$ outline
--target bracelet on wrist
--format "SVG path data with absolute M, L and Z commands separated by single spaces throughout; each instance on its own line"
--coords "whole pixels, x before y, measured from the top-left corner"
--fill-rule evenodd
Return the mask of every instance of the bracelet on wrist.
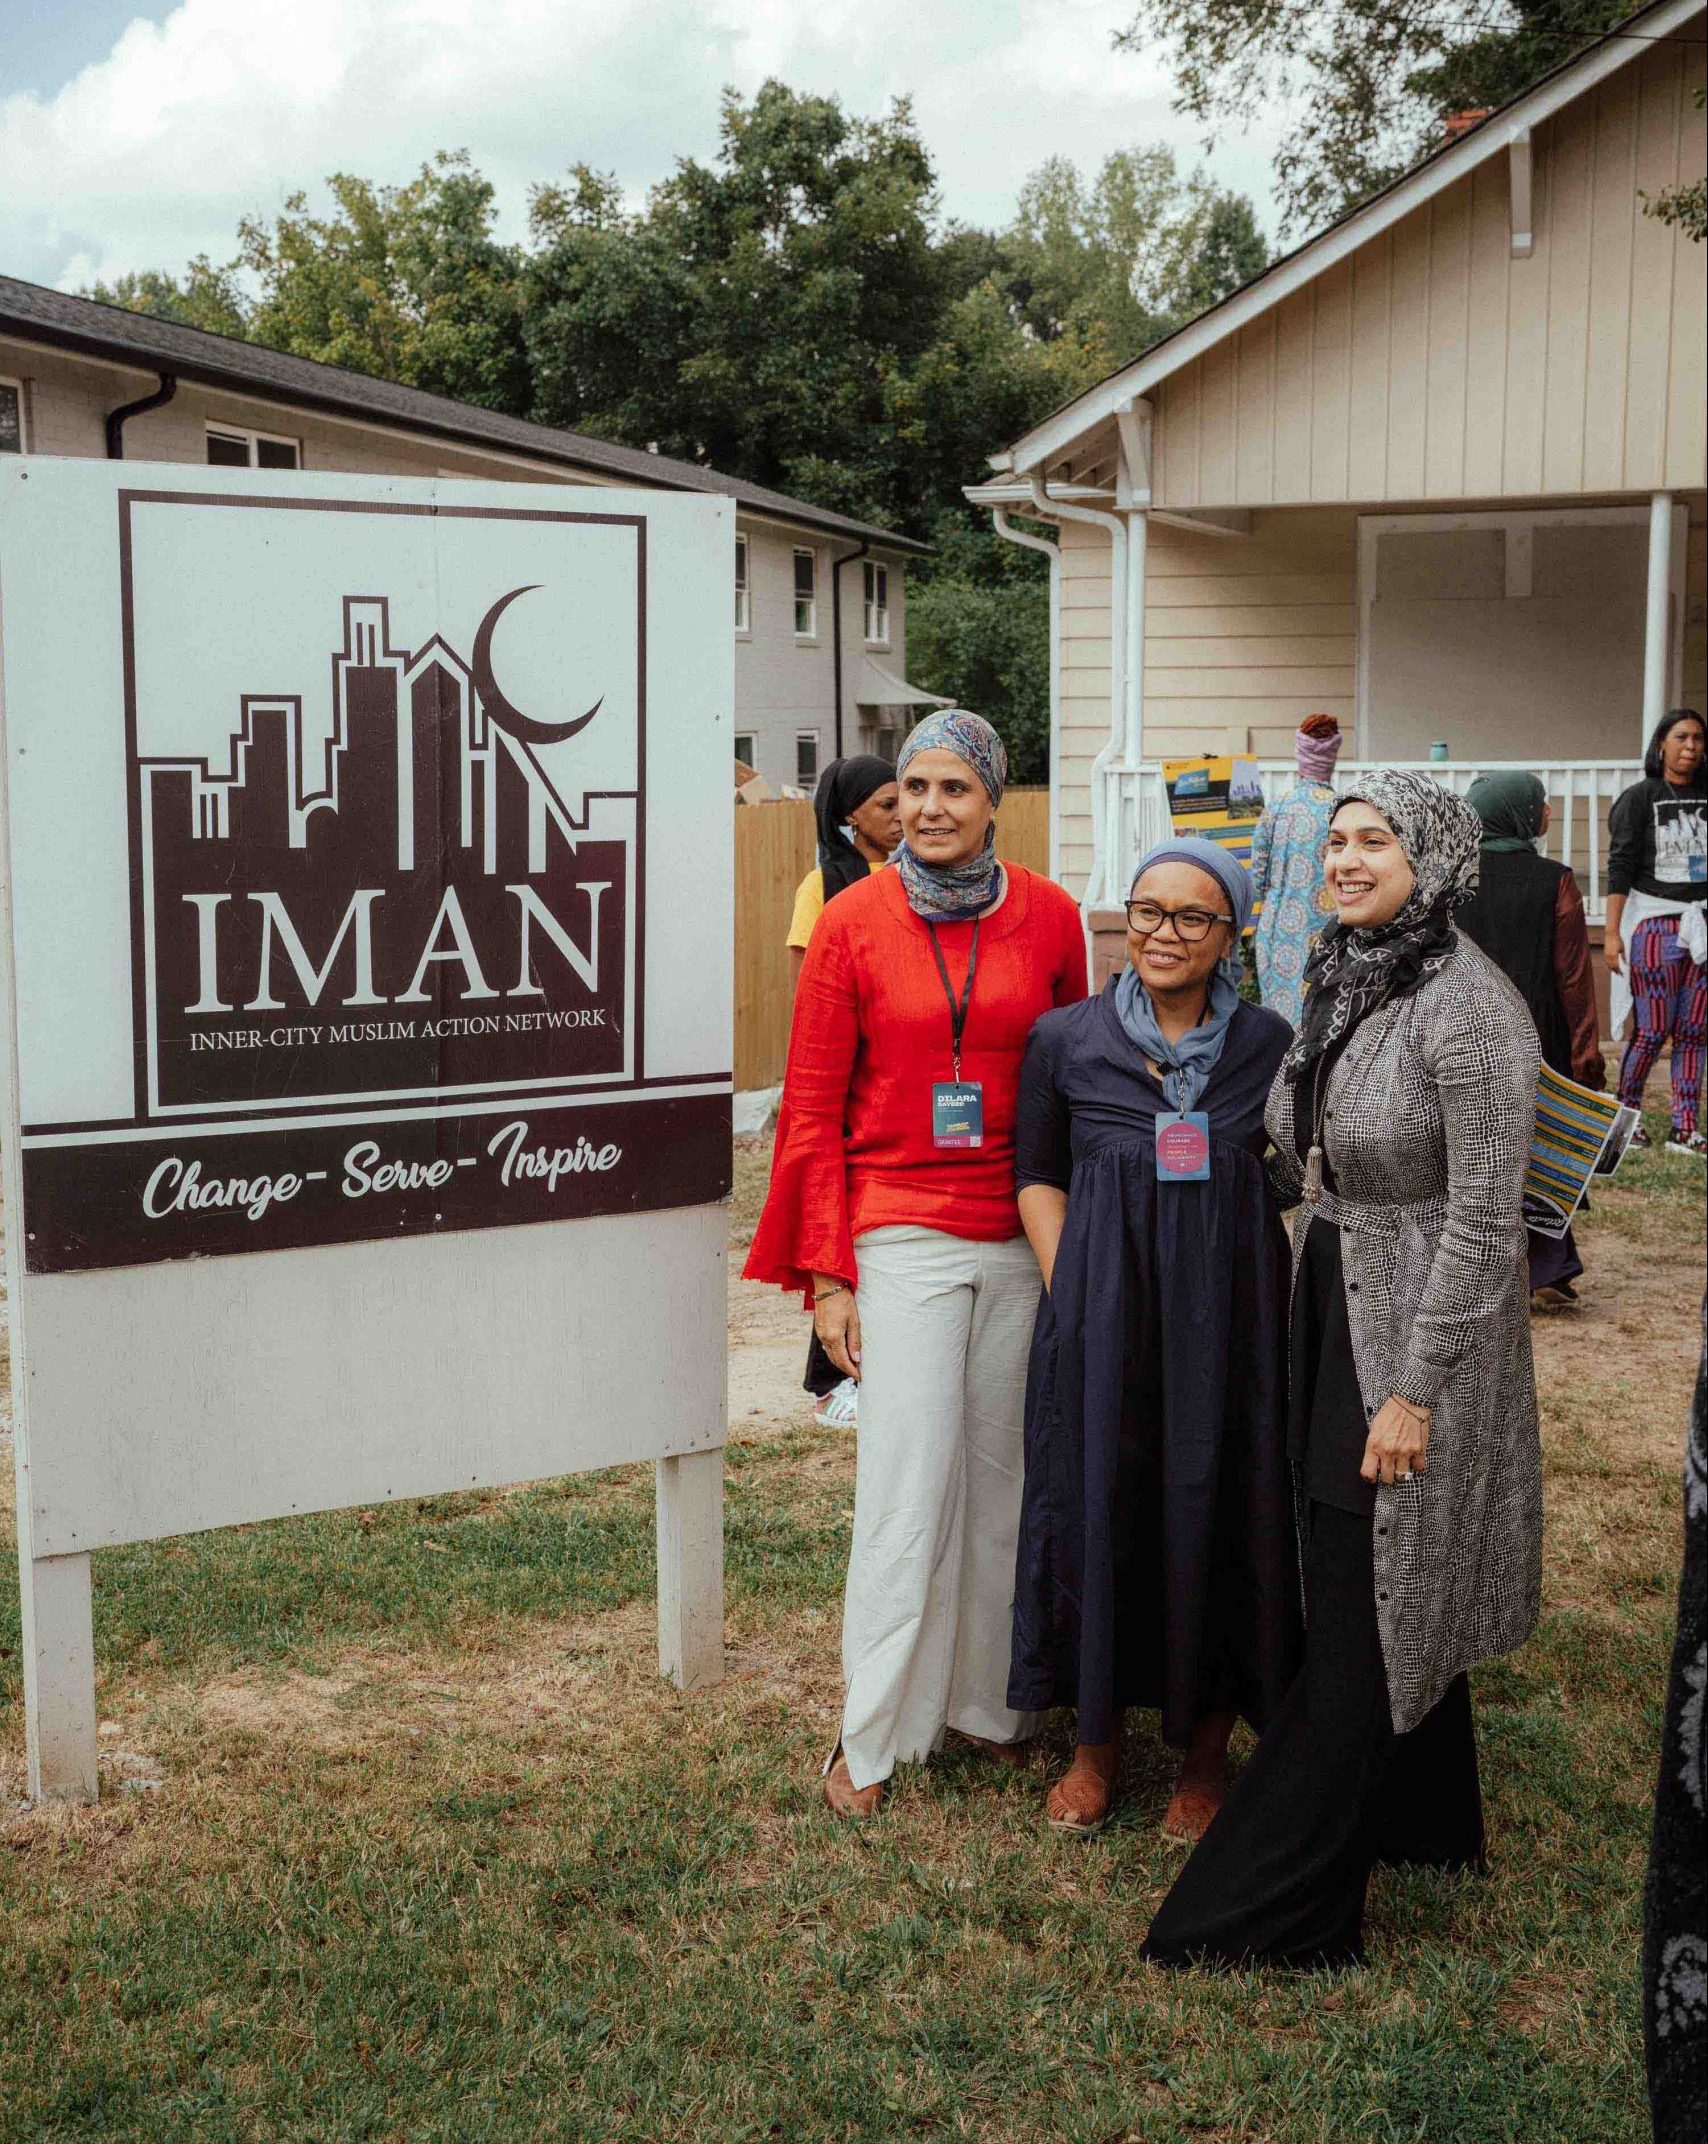
M 822 1291 L 815 1292 L 812 1298 L 814 1305 L 819 1304 L 838 1294 L 852 1291 L 848 1283 L 839 1281 L 832 1286 Z

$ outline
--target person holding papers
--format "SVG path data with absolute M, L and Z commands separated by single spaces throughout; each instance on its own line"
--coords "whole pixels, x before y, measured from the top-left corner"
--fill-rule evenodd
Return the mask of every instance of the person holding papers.
M 1540 1611 L 1542 1479 L 1521 1207 L 1540 1057 L 1535 1027 L 1518 994 L 1451 919 L 1475 885 L 1482 828 L 1475 812 L 1426 777 L 1383 769 L 1348 785 L 1331 824 L 1326 870 L 1337 913 L 1311 954 L 1301 1028 L 1283 1063 L 1267 1109 L 1279 1188 L 1297 1201 L 1289 1434 L 1300 1498 L 1305 1604 L 1303 1667 L 1152 1925 L 1144 1955 L 1165 1967 L 1334 1966 L 1360 1961 L 1366 1881 L 1378 1859 L 1463 1870 L 1483 1864 L 1484 1832 L 1467 1668 L 1522 1644 Z
M 1116 1789 L 1123 1706 L 1157 1708 L 1164 1738 L 1187 1753 L 1164 1829 L 1197 1839 L 1221 1804 L 1226 1746 L 1238 1713 L 1261 1729 L 1279 1705 L 1298 1662 L 1298 1578 L 1285 1433 L 1286 1241 L 1265 1168 L 1264 1103 L 1292 1032 L 1280 1015 L 1240 1001 L 1237 954 L 1254 896 L 1246 868 L 1208 839 L 1168 839 L 1140 861 L 1127 904 L 1127 965 L 1095 999 L 1045 1016 L 1034 1030 L 1022 1074 L 1016 1162 L 1020 1212 L 1047 1283 L 1033 1342 L 1010 1703 L 1020 1710 L 1076 1706 L 1078 1745 L 1070 1771 L 1049 1792 L 1046 1815 L 1054 1829 L 1089 1834 L 1107 1821 Z
M 1015 1105 L 1025 1040 L 1039 1015 L 1086 994 L 1085 937 L 1075 902 L 1052 881 L 995 858 L 995 817 L 1006 777 L 1006 752 L 991 725 L 965 710 L 943 710 L 913 730 L 898 759 L 903 840 L 894 863 L 841 892 L 816 923 L 799 980 L 770 1188 L 745 1273 L 807 1293 L 825 1352 L 860 1387 L 856 1498 L 842 1640 L 846 1693 L 839 1742 L 826 1767 L 824 1798 L 838 1816 L 873 1816 L 895 1764 L 927 1758 L 947 1727 L 1010 1761 L 1035 1724 L 1007 1702 L 1027 1347 L 1040 1285 L 1036 1260 L 1022 1232 L 1014 1188 Z
M 1551 810 L 1544 785 L 1534 774 L 1516 768 L 1479 776 L 1465 796 L 1481 822 L 1480 881 L 1475 896 L 1458 912 L 1458 928 L 1480 946 L 1520 992 L 1536 1025 L 1544 1064 L 1580 1085 L 1600 1093 L 1606 1086 L 1584 901 L 1569 868 L 1538 853 L 1535 844 L 1548 830 Z M 1529 1277 L 1533 1308 L 1549 1312 L 1576 1307 L 1574 1283 L 1584 1270 L 1569 1228 L 1562 1237 L 1529 1233 Z

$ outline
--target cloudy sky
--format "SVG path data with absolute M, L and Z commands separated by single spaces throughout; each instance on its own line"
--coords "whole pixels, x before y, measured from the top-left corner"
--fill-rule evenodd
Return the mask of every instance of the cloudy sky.
M 1005 220 L 1023 174 L 1054 152 L 1091 166 L 1116 147 L 1167 141 L 1191 164 L 1202 160 L 1198 130 L 1169 111 L 1169 81 L 1156 65 L 1110 51 L 1110 32 L 1127 18 L 1125 0 L 178 0 L 0 0 L 0 271 L 69 288 L 133 268 L 178 266 L 198 250 L 228 256 L 239 216 L 275 213 L 286 193 L 340 169 L 383 180 L 404 179 L 437 148 L 467 147 L 498 186 L 510 230 L 520 231 L 528 186 L 579 160 L 613 172 L 637 196 L 683 154 L 713 154 L 721 86 L 750 91 L 770 74 L 873 114 L 896 94 L 910 93 L 952 216 L 987 223 Z M 1264 212 L 1272 135 L 1227 140 L 1205 161 L 1216 178 L 1252 193 Z

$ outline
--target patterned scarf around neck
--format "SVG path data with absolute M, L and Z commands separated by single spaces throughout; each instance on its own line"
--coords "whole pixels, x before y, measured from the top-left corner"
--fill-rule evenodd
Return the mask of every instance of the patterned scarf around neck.
M 1474 810 L 1428 777 L 1386 768 L 1372 772 L 1342 792 L 1337 803 L 1365 802 L 1386 818 L 1413 870 L 1416 882 L 1403 907 L 1387 923 L 1362 928 L 1331 921 L 1318 938 L 1305 967 L 1303 1017 L 1283 1066 L 1291 1083 L 1389 999 L 1407 994 L 1446 963 L 1453 947 L 1452 912 L 1476 893 L 1483 825 Z
M 939 865 L 922 859 L 904 842 L 897 851 L 894 865 L 912 910 L 926 921 L 965 920 L 988 908 L 997 895 L 1000 869 L 995 856 L 995 823 L 988 827 L 983 847 L 976 857 L 957 865 Z M 956 754 L 979 779 L 994 804 L 1000 804 L 1007 777 L 1007 753 L 997 732 L 981 717 L 965 709 L 944 709 L 928 717 L 911 732 L 897 759 L 897 775 L 903 776 L 911 759 L 921 750 L 942 749 Z

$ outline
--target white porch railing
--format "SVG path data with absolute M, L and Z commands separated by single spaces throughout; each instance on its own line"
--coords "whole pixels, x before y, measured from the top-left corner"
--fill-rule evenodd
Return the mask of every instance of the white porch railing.
M 1461 795 L 1479 775 L 1524 766 L 1545 784 L 1553 810 L 1541 850 L 1576 873 L 1590 921 L 1600 925 L 1605 915 L 1604 883 L 1608 810 L 1617 795 L 1641 776 L 1641 762 L 1635 758 L 1591 761 L 1513 762 L 1343 762 L 1336 770 L 1335 785 L 1342 788 L 1378 763 L 1428 775 Z M 1123 875 L 1135 859 L 1170 830 L 1161 764 L 1147 763 L 1137 768 L 1110 768 L 1104 776 L 1101 809 L 1103 823 L 1098 870 L 1085 898 L 1087 909 L 1120 907 L 1127 889 Z M 1272 803 L 1288 795 L 1298 778 L 1291 759 L 1258 762 L 1266 799 Z

